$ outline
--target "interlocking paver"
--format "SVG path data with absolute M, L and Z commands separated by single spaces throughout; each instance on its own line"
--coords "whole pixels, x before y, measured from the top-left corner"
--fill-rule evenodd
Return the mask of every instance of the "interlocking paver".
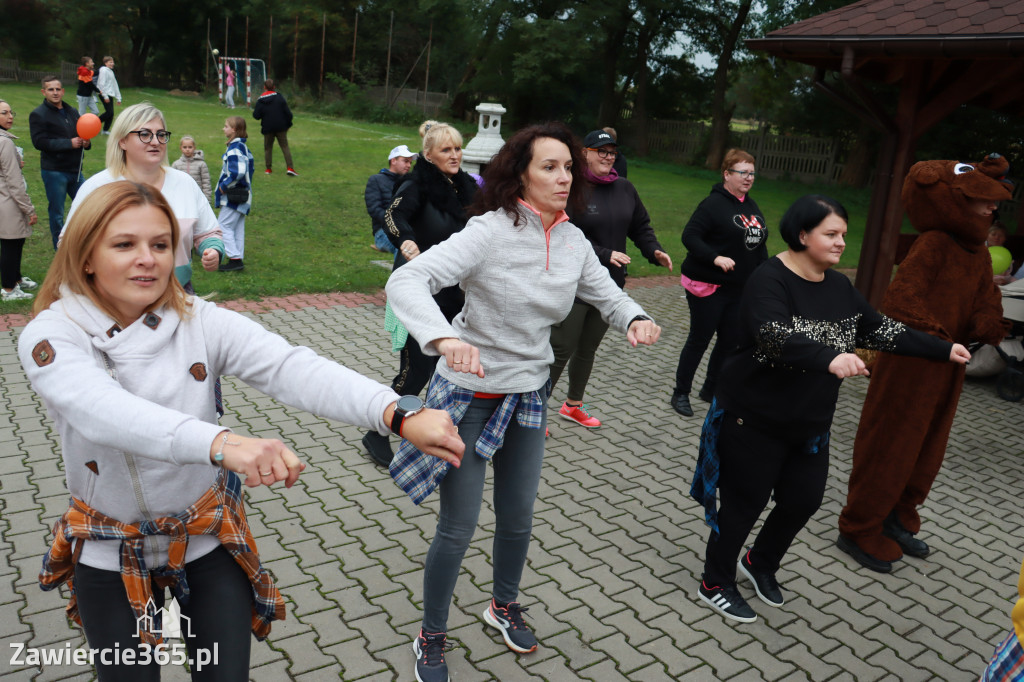
M 447 657 L 458 680 L 829 680 L 973 679 L 1009 628 L 1024 522 L 1018 496 L 1024 482 L 1024 406 L 997 398 L 991 382 L 969 381 L 964 387 L 944 466 L 922 511 L 922 536 L 935 550 L 927 560 L 904 559 L 889 576 L 869 573 L 835 548 L 836 518 L 844 502 L 854 437 L 867 382 L 861 378 L 844 381 L 833 427 L 833 459 L 823 506 L 796 540 L 779 573 L 788 602 L 777 610 L 763 605 L 741 584 L 761 618 L 752 625 L 729 624 L 694 599 L 707 533 L 702 509 L 687 496 L 702 419 L 680 419 L 668 405 L 672 376 L 687 326 L 687 308 L 672 278 L 651 278 L 630 291 L 664 327 L 663 339 L 653 348 L 633 349 L 611 333 L 599 350 L 587 397 L 604 426 L 587 431 L 549 414 L 551 431 L 535 514 L 534 537 L 520 595 L 542 645 L 536 654 L 516 657 L 480 619 L 491 585 L 490 549 L 494 528 L 492 488 L 487 486 L 480 528 L 467 554 L 449 619 L 452 638 L 461 644 Z M 277 577 L 290 607 L 287 621 L 276 623 L 267 642 L 253 642 L 251 680 L 408 680 L 412 669 L 411 640 L 421 620 L 422 563 L 437 522 L 437 496 L 416 508 L 362 450 L 360 430 L 287 407 L 230 377 L 223 382 L 229 410 L 222 423 L 244 433 L 280 438 L 304 458 L 308 467 L 292 490 L 247 490 L 250 522 L 264 561 Z M 0 651 L 10 643 L 81 643 L 81 630 L 67 626 L 60 593 L 41 593 L 35 581 L 53 522 L 66 504 L 67 496 L 53 428 L 19 367 L 14 351 L 21 321 L 0 317 L 0 427 L 0 604 L 9 616 L 0 619 Z M 387 383 L 398 364 L 381 329 L 383 295 L 340 294 L 228 304 L 279 333 Z M 37 679 L 90 679 L 92 674 L 50 666 Z M 26 679 L 2 659 L 0 681 Z M 186 679 L 177 669 L 164 679 Z

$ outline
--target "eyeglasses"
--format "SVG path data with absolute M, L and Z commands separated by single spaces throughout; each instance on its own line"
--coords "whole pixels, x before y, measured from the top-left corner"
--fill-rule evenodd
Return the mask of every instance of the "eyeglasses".
M 137 134 L 141 142 L 145 144 L 150 143 L 155 135 L 160 144 L 167 144 L 172 134 L 170 131 L 165 130 L 161 130 L 154 132 L 148 129 L 137 130 L 129 131 L 128 134 Z
M 13 110 L 9 110 L 7 111 L 0 111 L 0 116 L 9 115 L 13 118 L 13 117 L 17 116 Z
M 618 155 L 618 150 L 609 150 L 601 148 L 586 148 L 591 151 L 595 151 L 601 159 L 609 157 L 614 158 Z
M 753 178 L 755 177 L 755 171 L 728 169 L 728 172 L 738 174 L 742 179 Z

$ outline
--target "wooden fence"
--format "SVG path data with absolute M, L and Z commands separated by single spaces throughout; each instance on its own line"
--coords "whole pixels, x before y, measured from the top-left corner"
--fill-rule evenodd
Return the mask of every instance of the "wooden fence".
M 57 74 L 61 80 L 66 90 L 74 90 L 77 86 L 77 64 L 62 61 L 58 69 L 38 70 L 29 70 L 20 68 L 19 60 L 13 59 L 0 59 L 0 81 L 8 81 L 40 83 L 42 78 L 49 75 Z
M 844 151 L 841 144 L 831 138 L 771 134 L 765 129 L 741 133 L 734 133 L 734 144 L 750 153 L 757 159 L 757 171 L 760 176 L 768 178 L 788 177 L 806 182 L 836 182 L 841 174 L 843 165 L 839 161 Z M 661 154 L 681 163 L 695 163 L 710 132 L 710 125 L 700 122 L 653 120 L 648 123 L 648 148 L 651 153 Z

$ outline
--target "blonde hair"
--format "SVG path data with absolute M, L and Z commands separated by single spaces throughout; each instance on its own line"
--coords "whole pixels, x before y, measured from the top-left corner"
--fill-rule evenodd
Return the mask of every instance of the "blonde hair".
M 434 122 L 425 133 L 423 137 L 422 150 L 424 158 L 435 148 L 443 146 L 446 142 L 451 141 L 456 146 L 462 146 L 463 140 L 461 133 L 456 129 L 446 123 L 440 123 Z
M 439 122 L 435 120 L 429 119 L 420 124 L 418 131 L 419 135 L 422 139 L 430 128 L 439 124 Z
M 194 145 L 195 144 L 195 140 L 193 136 L 187 134 L 180 137 L 179 142 L 179 147 L 186 141 L 192 141 Z
M 106 167 L 113 177 L 127 177 L 127 162 L 126 151 L 120 147 L 120 142 L 124 141 L 133 130 L 155 118 L 160 118 L 162 127 L 166 128 L 166 121 L 162 112 L 149 102 L 142 102 L 127 107 L 117 116 L 111 128 L 106 150 Z M 163 165 L 167 165 L 166 145 L 158 145 L 165 149 Z
M 61 297 L 60 288 L 65 285 L 74 293 L 87 296 L 95 305 L 112 318 L 120 321 L 117 312 L 97 290 L 92 275 L 85 272 L 85 266 L 110 223 L 118 215 L 129 208 L 153 206 L 162 212 L 170 224 L 172 251 L 179 246 L 179 225 L 169 204 L 159 191 L 148 185 L 126 181 L 117 181 L 99 187 L 85 198 L 71 218 L 42 285 L 33 304 L 33 313 L 40 313 Z M 166 288 L 160 298 L 146 309 L 146 313 L 165 305 L 176 311 L 180 317 L 186 318 L 189 306 L 184 290 L 171 268 Z

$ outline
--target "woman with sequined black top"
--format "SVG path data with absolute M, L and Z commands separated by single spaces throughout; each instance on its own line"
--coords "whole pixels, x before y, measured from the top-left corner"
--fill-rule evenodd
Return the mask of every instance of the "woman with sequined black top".
M 760 599 L 773 607 L 785 602 L 775 574 L 793 539 L 819 507 L 823 497 L 828 469 L 830 428 L 842 378 L 869 374 L 864 363 L 854 352 L 856 346 L 964 364 L 970 356 L 966 348 L 909 328 L 876 312 L 844 276 L 831 270 L 843 253 L 848 218 L 845 209 L 831 198 L 812 194 L 798 199 L 784 215 L 779 229 L 789 249 L 764 263 L 748 280 L 740 306 L 740 344 L 724 365 L 716 394 L 703 428 L 698 472 L 691 494 L 704 503 L 711 528 L 699 597 L 729 619 L 751 623 L 757 616 L 736 589 L 736 567 L 752 582 Z M 773 493 L 776 502 L 751 547 L 738 559 L 747 537 Z M 715 517 L 715 470 L 722 504 Z

